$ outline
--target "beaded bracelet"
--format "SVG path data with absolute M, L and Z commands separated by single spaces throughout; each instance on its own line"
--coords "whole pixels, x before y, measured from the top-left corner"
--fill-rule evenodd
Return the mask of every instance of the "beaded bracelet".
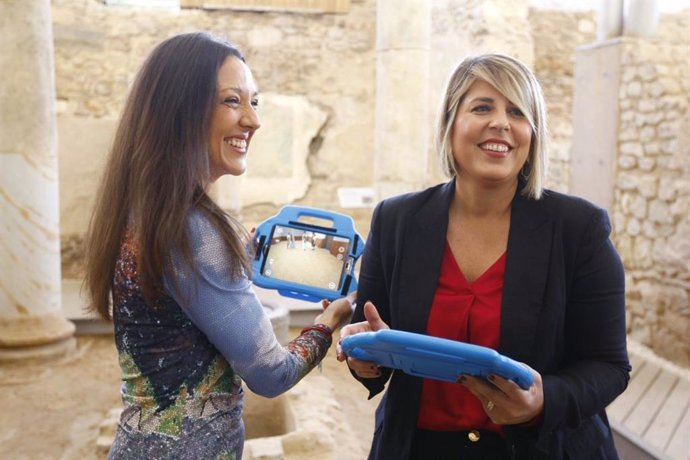
M 300 335 L 304 334 L 309 331 L 316 331 L 320 332 L 326 336 L 326 343 L 329 348 L 332 342 L 332 335 L 333 331 L 330 327 L 326 325 L 321 323 L 317 323 L 306 327 L 301 331 Z M 318 362 L 317 366 L 320 372 L 322 372 L 322 365 L 323 361 L 322 360 Z
M 304 334 L 306 332 L 313 330 L 321 332 L 326 335 L 330 337 L 330 335 L 331 337 L 333 332 L 331 328 L 324 324 L 318 323 L 306 327 L 302 330 L 300 334 Z

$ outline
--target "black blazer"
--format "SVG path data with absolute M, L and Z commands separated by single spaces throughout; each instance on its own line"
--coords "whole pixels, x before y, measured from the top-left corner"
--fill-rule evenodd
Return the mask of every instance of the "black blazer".
M 503 293 L 499 352 L 530 365 L 542 374 L 545 398 L 541 424 L 537 427 L 505 426 L 504 431 L 517 458 L 617 459 L 604 408 L 626 389 L 630 370 L 626 347 L 624 275 L 621 261 L 609 238 L 611 228 L 606 212 L 584 200 L 546 190 L 541 200 L 527 199 L 517 192 L 511 206 L 511 218 Z M 362 307 L 368 299 L 375 304 L 384 321 L 394 329 L 425 333 L 442 261 L 447 230 L 449 206 L 455 191 L 455 182 L 451 181 L 422 191 L 391 198 L 379 203 L 374 212 L 360 271 L 357 306 L 352 322 L 364 321 Z M 419 407 L 423 379 L 385 369 L 381 378 L 360 380 L 373 396 L 383 390 L 389 378 L 388 390 L 377 410 L 376 426 L 370 459 L 404 460 L 408 458 Z

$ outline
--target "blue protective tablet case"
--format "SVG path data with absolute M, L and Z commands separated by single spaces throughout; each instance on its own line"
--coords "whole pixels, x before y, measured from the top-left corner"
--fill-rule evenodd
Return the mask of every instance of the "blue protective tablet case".
M 301 206 L 289 205 L 283 207 L 277 214 L 264 221 L 257 227 L 255 235 L 255 255 L 252 265 L 252 280 L 255 285 L 269 289 L 274 289 L 284 296 L 314 302 L 324 299 L 333 300 L 344 296 L 357 289 L 355 264 L 363 252 L 365 244 L 361 236 L 356 232 L 352 218 L 346 215 L 324 209 Z M 300 273 L 296 268 L 299 262 L 311 256 L 315 257 L 322 256 L 328 260 L 328 273 L 322 273 L 327 270 L 310 270 Z M 317 278 L 323 279 L 325 274 L 325 281 L 320 285 L 314 283 Z M 317 222 L 322 225 L 310 223 L 310 219 Z
M 406 373 L 415 376 L 451 382 L 456 382 L 460 375 L 465 374 L 485 378 L 492 373 L 513 381 L 526 390 L 533 384 L 533 376 L 530 370 L 519 363 L 487 347 L 409 332 L 388 329 L 374 332 L 366 332 L 344 337 L 341 342 L 342 349 L 348 356 L 365 361 L 372 361 L 382 366 L 401 370 Z

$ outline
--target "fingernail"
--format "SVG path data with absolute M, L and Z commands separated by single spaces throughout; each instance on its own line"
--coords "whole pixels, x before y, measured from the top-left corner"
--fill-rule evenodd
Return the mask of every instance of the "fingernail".
M 465 384 L 467 380 L 465 376 L 460 376 L 460 379 L 459 377 L 458 381 L 460 384 Z

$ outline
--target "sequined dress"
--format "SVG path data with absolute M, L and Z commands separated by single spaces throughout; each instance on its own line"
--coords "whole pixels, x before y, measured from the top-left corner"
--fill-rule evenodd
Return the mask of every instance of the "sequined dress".
M 116 342 L 123 381 L 121 392 L 124 408 L 108 459 L 241 459 L 244 440 L 242 380 L 254 392 L 267 397 L 275 396 L 288 390 L 321 361 L 331 343 L 331 336 L 318 329 L 307 331 L 283 347 L 277 342 L 271 325 L 246 276 L 231 278 L 222 240 L 212 224 L 196 211 L 187 220 L 197 271 L 193 271 L 178 257 L 174 257 L 174 268 L 180 287 L 179 291 L 172 290 L 169 278 L 164 281 L 169 295 L 152 307 L 145 302 L 138 279 L 136 263 L 136 249 L 130 237 L 125 235 L 115 270 L 113 297 L 113 315 Z

